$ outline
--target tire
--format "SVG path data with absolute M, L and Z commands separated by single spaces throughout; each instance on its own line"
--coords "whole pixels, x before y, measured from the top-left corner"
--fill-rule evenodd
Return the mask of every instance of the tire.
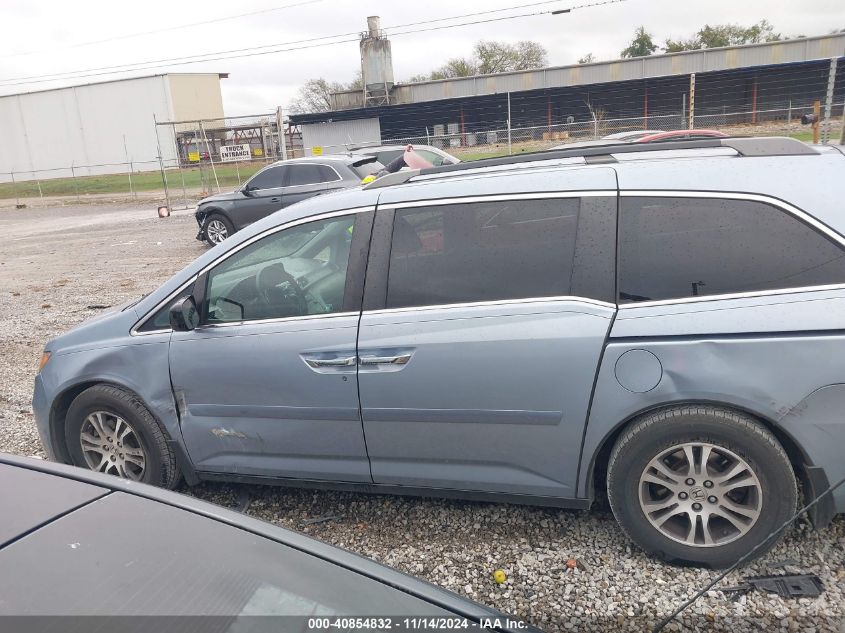
M 75 398 L 68 409 L 64 427 L 67 449 L 75 466 L 115 475 L 165 488 L 175 488 L 180 478 L 175 456 L 168 444 L 168 437 L 160 424 L 133 393 L 111 385 L 101 384 L 89 388 Z
M 748 415 L 720 407 L 702 405 L 665 408 L 644 415 L 619 437 L 609 458 L 607 484 L 608 496 L 615 517 L 626 534 L 646 552 L 666 561 L 723 568 L 732 564 L 766 539 L 769 534 L 792 516 L 796 509 L 798 496 L 795 476 L 787 455 L 777 440 L 759 421 Z M 774 547 L 778 539 L 772 539 L 755 553 L 757 557 Z M 690 473 L 690 460 L 695 465 Z
M 214 246 L 222 242 L 233 234 L 235 230 L 231 221 L 223 215 L 218 213 L 211 213 L 207 217 L 203 227 L 204 238 L 210 245 Z

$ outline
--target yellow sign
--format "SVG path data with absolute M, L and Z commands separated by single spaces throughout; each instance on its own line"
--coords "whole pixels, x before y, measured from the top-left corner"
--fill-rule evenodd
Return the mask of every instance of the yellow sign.
M 199 162 L 200 160 L 200 156 L 199 152 L 189 152 L 188 155 L 188 161 L 191 162 Z
M 253 148 L 253 156 L 254 156 L 258 157 L 263 156 L 263 149 L 261 148 Z
M 311 151 L 313 156 L 319 156 L 323 155 L 323 147 L 321 146 L 314 146 Z

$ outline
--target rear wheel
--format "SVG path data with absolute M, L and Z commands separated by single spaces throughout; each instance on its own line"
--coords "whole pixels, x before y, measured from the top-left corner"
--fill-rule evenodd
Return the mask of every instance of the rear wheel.
M 167 438 L 160 425 L 134 394 L 111 385 L 98 385 L 88 389 L 75 398 L 68 410 L 65 423 L 65 437 L 68 449 L 74 465 L 91 470 L 167 488 L 173 488 L 179 480 L 179 475 L 174 455 L 167 442 Z
M 626 533 L 646 551 L 666 560 L 725 567 L 733 563 L 762 541 L 794 513 L 797 502 L 796 482 L 788 457 L 776 439 L 762 424 L 748 415 L 714 406 L 684 406 L 658 410 L 643 417 L 620 437 L 611 455 L 608 468 L 608 496 L 615 516 Z M 777 540 L 773 539 L 757 552 L 758 556 L 773 547 Z
M 234 233 L 234 228 L 231 222 L 223 215 L 212 213 L 206 220 L 204 228 L 205 239 L 212 245 L 216 245 L 222 242 Z

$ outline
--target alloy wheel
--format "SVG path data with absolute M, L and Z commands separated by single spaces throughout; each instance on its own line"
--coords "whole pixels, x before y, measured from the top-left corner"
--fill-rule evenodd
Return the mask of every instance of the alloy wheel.
M 742 457 L 724 447 L 702 442 L 689 442 L 666 449 L 651 460 L 639 478 L 639 502 L 644 515 L 654 528 L 670 539 L 694 547 L 707 547 L 720 546 L 742 537 L 755 525 L 761 514 L 763 489 L 756 473 Z
M 120 416 L 106 411 L 97 411 L 90 414 L 84 419 L 80 431 L 80 443 L 85 461 L 91 470 L 115 475 L 137 481 L 141 480 L 146 469 L 147 457 L 134 428 Z
M 228 229 L 222 221 L 217 219 L 211 219 L 206 226 L 206 235 L 209 241 L 213 244 L 218 244 L 225 240 L 228 236 Z

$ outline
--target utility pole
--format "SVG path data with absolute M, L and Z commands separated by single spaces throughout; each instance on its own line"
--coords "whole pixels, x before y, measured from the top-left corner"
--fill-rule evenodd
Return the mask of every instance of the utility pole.
M 220 190 L 219 180 L 217 176 L 216 169 L 213 156 L 213 151 L 211 147 L 209 142 L 208 137 L 203 126 L 203 121 L 199 119 L 198 123 L 200 132 L 205 142 L 207 152 L 209 157 L 209 161 L 211 166 L 215 181 L 217 191 L 219 194 Z
M 171 206 L 169 191 L 164 163 L 164 159 L 162 155 L 161 145 L 159 135 L 159 127 L 155 112 L 153 115 L 157 146 L 160 169 L 165 196 L 166 205 L 169 213 Z
M 511 122 L 511 95 L 509 90 L 507 96 L 507 121 L 508 143 L 508 154 L 511 155 L 512 153 Z
M 689 112 L 688 129 L 694 129 L 694 119 L 695 97 L 695 81 L 696 77 L 695 73 L 691 73 L 690 78 L 689 108 Z
M 834 88 L 837 70 L 837 58 L 830 59 L 830 67 L 824 112 L 824 120 L 822 126 L 822 144 L 828 144 L 830 133 L 832 104 L 834 96 Z

